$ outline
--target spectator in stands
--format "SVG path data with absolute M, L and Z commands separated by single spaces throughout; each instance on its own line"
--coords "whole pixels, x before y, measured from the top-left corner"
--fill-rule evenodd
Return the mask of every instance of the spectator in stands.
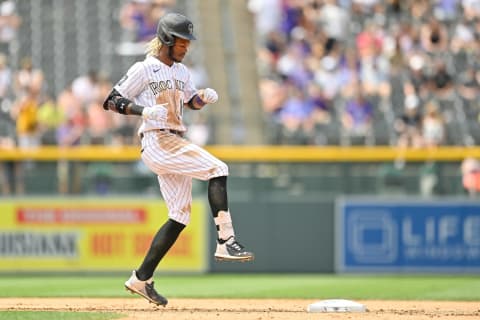
M 348 85 L 350 79 L 346 80 L 344 77 L 345 75 L 340 67 L 340 57 L 332 53 L 325 56 L 321 59 L 319 68 L 315 71 L 314 78 L 316 84 L 321 87 L 323 91 L 323 95 L 330 105 L 340 94 L 341 90 L 345 88 L 344 85 Z
M 412 25 L 405 21 L 401 21 L 395 28 L 393 28 L 392 36 L 395 38 L 400 51 L 403 56 L 410 54 L 413 51 L 418 48 L 419 37 L 418 32 Z
M 360 84 L 358 82 L 353 91 L 352 96 L 347 98 L 344 109 L 341 116 L 342 126 L 342 132 L 343 144 L 347 145 L 351 144 L 352 139 L 356 140 L 359 138 L 365 141 L 363 142 L 369 145 L 373 143 L 373 132 L 372 123 L 374 112 L 373 105 L 367 100 L 363 94 Z
M 298 27 L 292 30 L 292 41 L 278 60 L 276 65 L 278 74 L 284 76 L 301 88 L 305 88 L 311 77 L 307 64 L 304 62 L 309 53 L 309 48 L 305 41 L 305 29 Z
M 324 145 L 328 143 L 332 137 L 331 136 L 328 131 L 332 124 L 332 113 L 333 107 L 324 96 L 322 88 L 315 83 L 311 83 L 308 87 L 307 92 L 307 102 L 310 106 L 311 110 L 310 118 L 305 120 L 305 133 L 312 136 L 307 140 L 310 140 L 312 144 L 319 145 Z M 333 126 L 337 126 L 334 123 Z
M 121 8 L 119 20 L 122 27 L 131 34 L 131 37 L 134 42 L 146 42 L 156 35 L 156 31 L 158 19 L 163 15 L 175 4 L 175 1 L 157 0 L 130 0 L 125 3 L 125 5 Z
M 383 44 L 385 35 L 381 27 L 371 20 L 367 22 L 365 27 L 355 38 L 357 51 L 359 55 L 360 60 L 369 59 L 378 55 L 378 53 L 382 51 Z
M 414 1 L 410 1 L 409 6 L 409 19 L 415 28 L 419 28 L 421 24 L 425 21 L 426 17 L 430 16 L 432 14 L 430 0 L 416 0 Z
M 38 124 L 37 111 L 38 113 L 38 93 L 33 90 L 30 90 L 27 95 L 20 97 L 14 104 L 12 110 L 12 117 L 16 122 L 16 126 L 18 142 L 18 145 L 23 148 L 37 147 L 39 145 Z
M 362 89 L 367 96 L 380 96 L 384 98 L 390 95 L 389 72 L 389 61 L 387 57 L 382 54 L 385 40 L 385 35 L 380 25 L 370 20 L 363 31 L 359 33 L 356 39 L 356 43 L 361 66 L 359 74 L 360 80 L 362 84 Z
M 290 40 L 291 33 L 293 29 L 297 26 L 301 26 L 305 22 L 305 18 L 303 14 L 303 6 L 305 5 L 304 1 L 294 0 L 285 0 L 282 4 L 283 13 L 282 16 L 283 18 L 281 26 L 281 32 L 287 36 L 288 40 Z
M 432 54 L 443 54 L 447 51 L 449 40 L 447 27 L 439 21 L 434 17 L 430 17 L 428 21 L 422 25 L 420 30 L 421 42 L 423 48 L 427 53 Z
M 23 148 L 34 148 L 39 146 L 39 130 L 37 114 L 38 110 L 38 92 L 31 88 L 26 95 L 20 97 L 14 104 L 11 111 L 11 114 L 16 123 L 16 131 L 18 142 L 18 147 Z M 16 163 L 15 169 L 16 193 L 19 194 L 24 194 L 25 190 L 24 181 L 24 176 L 25 170 L 33 168 L 33 162 L 29 161 L 22 163 Z
M 392 89 L 413 86 L 414 94 L 419 101 L 418 110 L 422 109 L 423 101 L 438 100 L 441 105 L 440 114 L 447 121 L 458 121 L 449 110 L 449 105 L 453 107 L 458 95 L 474 96 L 472 74 L 466 73 L 459 78 L 463 71 L 476 66 L 475 62 L 480 61 L 480 11 L 480 0 L 462 0 L 460 9 L 458 0 L 430 1 L 426 0 L 404 1 L 352 0 L 304 1 L 290 0 L 284 2 L 281 27 L 271 31 L 273 36 L 267 38 L 259 50 L 259 59 L 261 67 L 261 87 L 270 88 L 275 86 L 264 86 L 264 78 L 281 75 L 289 79 L 302 79 L 301 86 L 308 96 L 317 90 L 310 91 L 312 81 L 317 85 L 328 105 L 336 106 L 348 101 L 355 83 L 360 83 L 363 92 L 374 109 L 386 113 L 384 119 L 391 119 L 398 115 L 398 106 L 403 113 L 404 92 Z M 303 34 L 302 45 L 293 49 L 299 43 L 298 34 Z M 291 76 L 302 69 L 302 76 Z M 270 112 L 271 117 L 277 116 L 279 112 Z M 332 27 L 340 23 L 346 28 Z M 350 17 L 347 23 L 344 12 Z M 280 94 L 275 101 L 282 101 Z M 454 90 L 457 84 L 459 89 L 458 93 Z M 463 10 L 464 16 L 460 14 L 459 9 Z M 332 16 L 343 17 L 336 20 Z M 336 41 L 343 37 L 346 41 Z M 274 110 L 279 110 L 277 102 Z M 456 108 L 461 108 L 457 101 Z
M 65 116 L 62 110 L 58 106 L 55 100 L 51 96 L 47 95 L 44 100 L 39 106 L 37 119 L 39 128 L 40 141 L 42 145 L 57 145 L 57 132 L 59 127 L 65 120 Z
M 476 68 L 471 64 L 464 72 L 459 75 L 458 84 L 458 92 L 460 96 L 468 105 L 466 109 L 468 115 L 476 115 L 476 112 L 478 112 L 478 104 L 477 99 L 480 93 L 480 77 L 477 77 L 477 72 Z M 472 111 L 472 113 L 468 112 Z
M 447 70 L 447 66 L 444 60 L 440 59 L 435 61 L 433 73 L 431 79 L 431 88 L 433 92 L 438 99 L 451 99 L 453 94 L 455 94 L 454 90 L 454 80 L 451 75 L 449 71 Z
M 69 85 L 58 95 L 57 102 L 58 107 L 65 116 L 65 120 L 59 127 L 57 131 L 57 141 L 60 146 L 70 146 L 79 145 L 86 129 L 86 124 L 87 122 L 85 112 L 83 108 L 82 103 L 73 92 L 71 85 Z
M 405 72 L 405 86 L 411 86 L 415 89 L 415 94 L 421 99 L 427 99 L 431 93 L 430 82 L 429 76 L 425 73 L 426 66 L 430 61 L 428 56 L 426 56 L 420 52 L 416 51 L 410 54 L 407 58 L 407 68 Z
M 82 138 L 84 135 L 85 130 L 87 121 L 86 116 L 83 109 L 78 109 L 66 116 L 66 121 L 61 124 L 58 129 L 57 134 L 57 141 L 60 146 L 71 146 L 80 145 L 82 142 Z
M 446 130 L 444 121 L 443 117 L 440 112 L 438 105 L 434 101 L 429 101 L 425 107 L 425 113 L 423 117 L 422 124 L 422 136 L 424 141 L 424 145 L 429 148 L 441 146 L 445 142 Z
M 286 49 L 287 44 L 286 41 L 286 37 L 278 32 L 270 32 L 266 37 L 263 45 L 258 49 L 257 58 L 258 69 L 261 76 L 265 78 L 267 77 L 271 77 L 276 75 L 276 67 L 278 60 L 283 54 Z
M 410 93 L 410 94 L 406 96 L 404 106 L 404 111 L 399 118 L 396 119 L 394 124 L 397 135 L 397 145 L 401 148 L 413 147 L 414 148 L 419 148 L 423 146 L 422 127 L 422 116 L 419 110 L 419 99 L 414 93 Z
M 128 38 L 134 41 L 139 41 L 138 39 L 137 30 L 142 26 L 138 25 L 143 22 L 146 18 L 148 10 L 151 10 L 152 6 L 151 0 L 129 0 L 121 7 L 119 15 L 119 21 L 124 30 L 128 31 L 130 35 Z
M 99 75 L 97 71 L 92 69 L 86 75 L 82 75 L 73 80 L 71 87 L 72 91 L 75 96 L 81 103 L 84 107 L 96 99 L 96 97 L 100 96 L 99 89 Z
M 399 23 L 401 19 L 405 16 L 406 5 L 405 1 L 399 0 L 387 0 L 386 3 L 385 9 L 385 13 L 390 23 L 390 25 Z
M 96 94 L 93 96 L 93 100 L 86 106 L 86 110 L 87 120 L 89 124 L 87 130 L 88 140 L 90 144 L 108 144 L 113 142 L 116 144 L 122 144 L 126 143 L 131 144 L 133 141 L 133 131 L 136 126 L 135 117 L 126 117 L 119 114 L 106 114 L 101 106 L 106 95 L 107 97 L 112 88 L 112 84 L 105 76 L 100 74 L 97 79 L 95 90 Z
M 361 61 L 361 65 L 362 67 L 360 71 L 359 77 L 362 84 L 362 89 L 367 96 L 379 96 L 386 99 L 390 94 L 390 88 L 389 77 L 390 67 L 389 60 L 384 56 L 380 54 L 374 54 L 370 56 L 364 56 Z
M 112 136 L 113 130 L 114 132 L 112 114 L 106 112 L 103 108 L 103 100 L 101 96 L 97 96 L 94 100 L 87 104 L 86 109 L 87 124 L 86 129 L 86 135 L 85 140 L 91 145 L 105 145 L 111 143 Z M 95 193 L 103 195 L 109 192 L 112 184 L 112 169 L 113 167 L 111 163 L 105 162 L 107 163 L 89 163 L 87 167 L 87 174 L 91 177 L 92 187 L 95 191 Z
M 353 48 L 346 48 L 344 54 L 340 59 L 339 72 L 338 76 L 340 80 L 338 80 L 342 87 L 340 91 L 342 96 L 350 96 L 352 93 L 352 91 L 360 80 L 360 75 L 361 63 L 359 59 L 357 54 Z
M 312 111 L 311 117 L 313 121 L 313 124 L 326 124 L 330 123 L 331 119 L 331 111 L 332 107 L 329 104 L 327 100 L 324 96 L 323 92 L 320 86 L 312 82 L 308 87 L 307 94 L 307 100 L 311 107 Z
M 345 9 L 338 5 L 338 0 L 325 0 L 323 5 L 318 8 L 319 10 L 317 17 L 316 16 L 317 27 L 325 33 L 327 37 L 327 43 L 330 43 L 339 41 L 343 43 L 347 41 L 350 36 L 350 16 L 349 12 Z M 311 5 L 313 6 L 317 5 L 318 6 L 318 2 L 312 1 Z
M 312 106 L 309 102 L 303 90 L 293 83 L 288 84 L 288 95 L 279 112 L 279 117 L 283 127 L 283 144 L 308 144 L 308 130 L 313 128 L 308 124 L 312 111 Z
M 480 0 L 462 0 L 461 3 L 463 11 L 463 15 L 466 19 L 468 21 L 472 21 L 479 17 L 480 17 Z
M 21 61 L 20 69 L 15 72 L 14 79 L 13 87 L 16 98 L 33 94 L 37 95 L 41 94 L 44 86 L 44 78 L 43 71 L 39 69 L 33 67 L 32 61 L 30 57 L 24 57 Z
M 17 35 L 17 31 L 21 24 L 22 20 L 16 11 L 16 6 L 14 1 L 10 0 L 4 0 L 0 5 L 0 51 L 11 53 L 11 47 L 10 45 Z
M 69 85 L 57 96 L 57 105 L 59 109 L 65 117 L 64 121 L 60 125 L 57 130 L 57 142 L 60 147 L 70 147 L 79 145 L 83 142 L 82 139 L 85 135 L 87 122 L 84 108 L 81 101 L 74 95 L 71 84 Z M 65 194 L 70 192 L 77 193 L 81 190 L 82 186 L 81 178 L 84 173 L 82 171 L 79 164 L 70 165 L 65 161 L 59 161 L 58 166 L 59 194 Z
M 464 18 L 459 20 L 454 29 L 454 33 L 453 33 L 449 49 L 455 54 L 462 52 L 470 52 L 474 50 L 475 34 L 474 30 L 469 26 L 469 22 Z
M 367 14 L 371 14 L 374 10 L 375 6 L 381 1 L 379 0 L 351 0 L 352 8 L 353 11 L 358 13 Z
M 88 143 L 94 145 L 101 145 L 108 144 L 110 141 L 113 126 L 111 114 L 105 112 L 102 106 L 103 100 L 99 99 L 89 103 L 86 108 L 87 118 L 87 127 Z
M 433 13 L 436 18 L 443 23 L 449 23 L 455 20 L 456 17 L 458 13 L 458 4 L 459 0 L 438 0 L 433 3 Z
M 477 159 L 472 157 L 468 157 L 463 160 L 461 164 L 462 182 L 464 189 L 468 192 L 469 196 L 473 197 L 477 195 L 480 191 L 480 161 Z
M 265 78 L 260 81 L 260 95 L 262 103 L 263 110 L 273 118 L 277 118 L 280 111 L 284 102 L 287 98 L 288 91 L 286 82 L 284 78 L 277 77 L 279 78 Z
M 2 107 L 3 102 L 8 103 L 8 101 L 5 101 L 10 93 L 11 87 L 11 77 L 12 79 L 11 71 L 7 63 L 7 59 L 5 55 L 0 53 L 0 110 Z

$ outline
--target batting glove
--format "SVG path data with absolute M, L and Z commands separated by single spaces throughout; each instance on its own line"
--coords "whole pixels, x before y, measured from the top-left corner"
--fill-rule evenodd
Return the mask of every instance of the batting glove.
M 145 107 L 142 112 L 142 117 L 147 120 L 164 121 L 167 119 L 168 110 L 166 106 L 169 104 L 167 103 L 163 103 L 165 104 L 158 104 L 151 107 Z
M 211 104 L 217 102 L 218 98 L 218 94 L 217 93 L 214 89 L 209 88 L 205 88 L 200 95 L 200 97 L 204 103 L 209 104 Z

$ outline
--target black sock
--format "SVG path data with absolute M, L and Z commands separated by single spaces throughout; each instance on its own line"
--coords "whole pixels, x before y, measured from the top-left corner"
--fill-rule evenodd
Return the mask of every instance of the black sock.
M 222 176 L 220 177 L 216 177 L 209 180 L 208 187 L 208 198 L 212 213 L 212 214 L 215 219 L 218 215 L 219 211 L 228 211 L 227 183 L 227 176 Z
M 185 227 L 185 225 L 175 221 L 170 218 L 158 231 L 153 239 L 147 255 L 146 255 L 142 264 L 136 271 L 137 278 L 142 281 L 147 280 L 152 277 L 154 272 L 158 265 L 161 260 L 175 242 L 181 232 Z

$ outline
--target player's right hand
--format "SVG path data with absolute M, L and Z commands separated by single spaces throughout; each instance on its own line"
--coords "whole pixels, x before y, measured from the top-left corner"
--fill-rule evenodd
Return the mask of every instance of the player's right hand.
M 217 102 L 218 98 L 218 94 L 217 93 L 214 89 L 210 88 L 205 88 L 207 89 L 199 90 L 201 91 L 199 93 L 200 97 L 205 104 L 211 104 Z
M 167 119 L 168 110 L 167 107 L 168 103 L 163 103 L 165 104 L 158 104 L 151 107 L 145 107 L 142 112 L 142 117 L 147 120 L 164 121 L 168 120 Z

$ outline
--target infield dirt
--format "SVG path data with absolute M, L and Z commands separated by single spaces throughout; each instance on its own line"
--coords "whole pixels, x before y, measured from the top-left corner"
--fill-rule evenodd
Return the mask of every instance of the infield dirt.
M 121 320 L 146 319 L 179 320 L 213 320 L 245 320 L 249 319 L 262 320 L 274 319 L 279 320 L 321 319 L 390 320 L 425 320 L 430 319 L 465 320 L 480 319 L 480 302 L 420 301 L 356 301 L 364 304 L 368 311 L 363 313 L 307 313 L 307 305 L 319 300 L 255 299 L 171 299 L 167 307 L 156 307 L 141 298 L 115 298 L 107 299 L 77 298 L 0 298 L 0 310 L 59 311 L 106 312 L 114 312 L 124 315 Z

